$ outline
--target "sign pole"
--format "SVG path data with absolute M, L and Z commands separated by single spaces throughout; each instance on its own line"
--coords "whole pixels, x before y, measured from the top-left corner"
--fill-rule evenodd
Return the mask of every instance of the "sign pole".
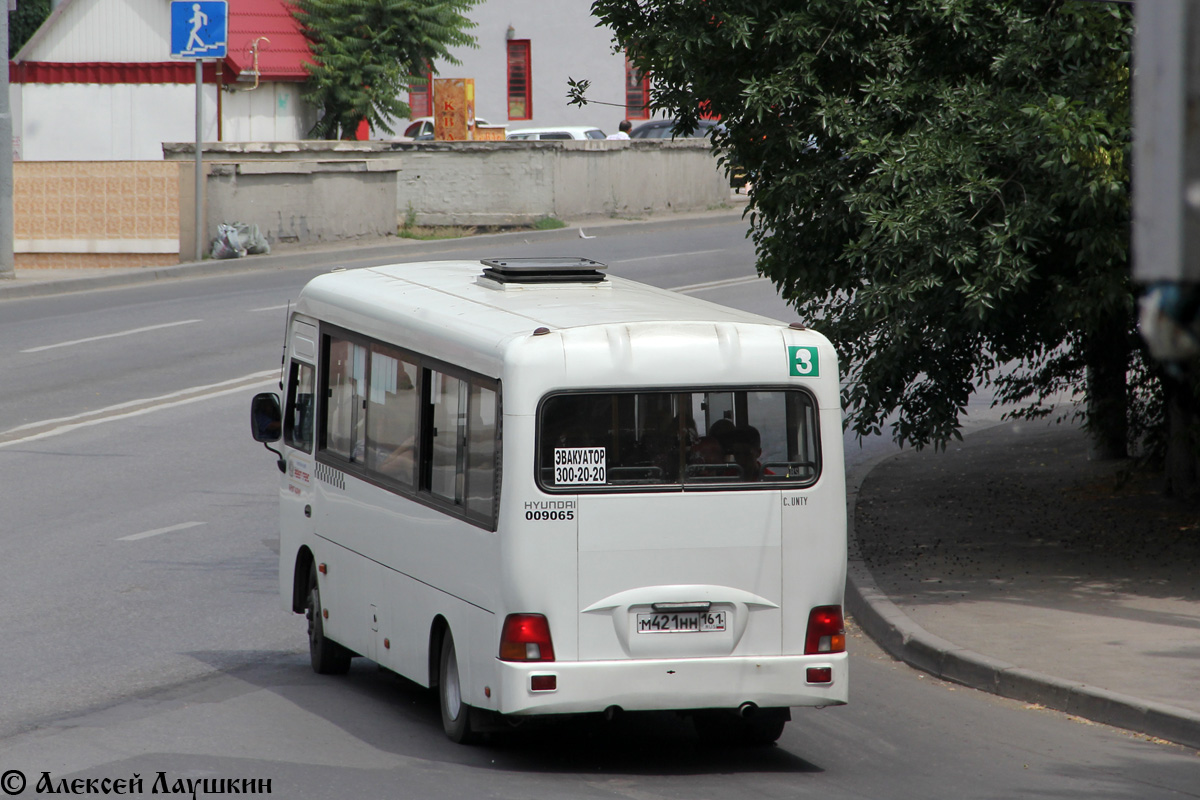
M 195 102 L 195 136 L 194 225 L 194 260 L 198 262 L 202 260 L 202 241 L 204 237 L 202 200 L 203 196 L 202 137 L 203 102 L 202 60 L 196 58 L 195 63 L 196 97 Z
M 195 114 L 194 237 L 194 261 L 202 261 L 205 232 L 203 228 L 205 215 L 203 205 L 204 193 L 203 152 L 203 58 L 222 59 L 227 57 L 228 29 L 228 4 L 226 0 L 171 0 L 171 57 L 194 59 L 196 89 Z
M 8 12 L 10 7 L 8 2 L 0 2 L 0 37 L 6 54 L 0 68 L 0 279 L 15 279 L 14 232 L 14 202 L 13 189 L 14 181 L 12 119 L 9 96 Z

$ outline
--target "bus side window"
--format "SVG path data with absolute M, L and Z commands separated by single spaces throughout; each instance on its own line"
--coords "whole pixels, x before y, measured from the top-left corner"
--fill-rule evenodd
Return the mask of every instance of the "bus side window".
M 324 447 L 330 452 L 352 462 L 361 462 L 364 456 L 365 444 L 365 410 L 367 349 L 362 345 L 334 337 L 328 337 L 328 388 L 325 417 Z
M 471 516 L 483 516 L 493 525 L 498 489 L 497 443 L 499 419 L 499 394 L 490 382 L 456 377 L 444 372 L 428 368 L 423 370 L 425 405 L 425 421 L 421 445 L 421 488 L 438 498 L 465 509 Z
M 426 433 L 428 466 L 428 489 L 433 495 L 458 505 L 463 503 L 463 475 L 460 444 L 465 433 L 465 394 L 462 390 L 464 381 L 437 370 L 427 370 L 425 371 L 431 425 Z
M 496 448 L 498 407 L 497 394 L 493 389 L 472 382 L 469 389 L 466 494 L 466 505 L 469 510 L 493 518 L 496 495 L 497 452 Z
M 287 445 L 308 453 L 312 453 L 314 410 L 314 366 L 293 360 L 289 380 L 286 410 L 284 420 L 284 438 Z
M 415 382 L 416 366 L 405 359 L 398 350 L 372 343 L 370 357 L 369 396 L 367 406 L 367 468 L 396 480 L 409 489 L 413 488 L 415 472 L 416 434 L 419 409 Z

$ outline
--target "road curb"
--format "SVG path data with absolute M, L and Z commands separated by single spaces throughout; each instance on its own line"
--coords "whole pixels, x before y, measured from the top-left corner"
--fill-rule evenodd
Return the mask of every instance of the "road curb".
M 849 557 L 845 603 L 846 609 L 868 636 L 893 657 L 936 677 L 1018 701 L 1036 704 L 1095 722 L 1110 725 L 1200 750 L 1200 713 L 1040 673 L 956 645 L 928 631 L 911 619 L 879 588 L 861 556 L 853 522 L 860 486 L 876 466 L 902 453 L 895 453 L 876 458 L 850 471 L 847 476 L 847 518 Z

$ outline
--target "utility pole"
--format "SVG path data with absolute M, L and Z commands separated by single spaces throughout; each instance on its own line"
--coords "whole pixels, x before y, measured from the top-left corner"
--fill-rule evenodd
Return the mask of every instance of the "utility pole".
M 1134 158 L 1133 185 L 1134 220 L 1133 237 L 1134 264 L 1133 277 L 1139 283 L 1169 282 L 1188 285 L 1200 282 L 1200 45 L 1200 3 L 1195 0 L 1155 0 L 1137 3 L 1134 84 Z
M 1200 0 L 1146 0 L 1137 3 L 1134 57 L 1133 187 L 1132 278 L 1145 289 L 1140 304 L 1140 329 L 1153 357 L 1173 365 L 1200 361 Z
M 15 0 L 5 0 L 0 18 L 0 39 L 6 52 L 0 67 L 0 279 L 15 279 L 14 258 L 13 165 L 13 140 L 9 88 L 9 12 L 15 5 Z

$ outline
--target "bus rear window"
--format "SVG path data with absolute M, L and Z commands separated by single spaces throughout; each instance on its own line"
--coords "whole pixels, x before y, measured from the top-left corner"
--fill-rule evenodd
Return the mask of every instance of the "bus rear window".
M 707 488 L 812 484 L 819 474 L 818 432 L 814 402 L 805 391 L 789 389 L 710 390 L 553 394 L 543 402 L 539 416 L 538 475 L 540 486 L 549 491 L 592 491 L 608 489 Z

